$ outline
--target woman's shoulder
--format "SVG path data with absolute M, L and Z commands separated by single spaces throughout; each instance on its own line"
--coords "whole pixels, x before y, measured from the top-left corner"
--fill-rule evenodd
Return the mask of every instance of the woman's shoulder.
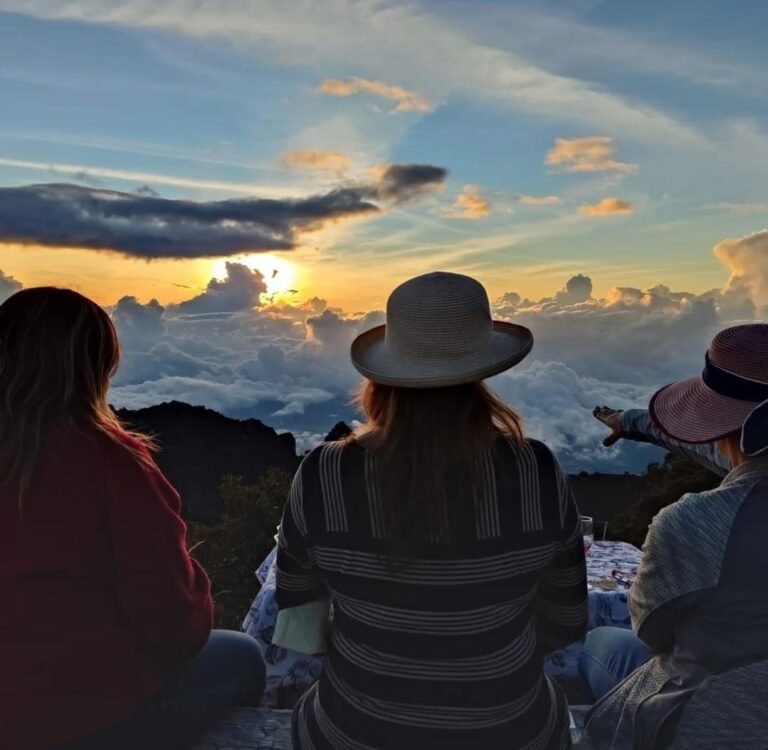
M 101 463 L 99 478 L 101 485 L 110 488 L 109 494 L 116 503 L 121 504 L 129 497 L 133 508 L 137 505 L 137 498 L 154 499 L 161 497 L 176 512 L 180 511 L 181 501 L 179 492 L 158 466 L 148 446 L 139 436 L 118 429 L 113 432 L 101 433 L 94 436 Z
M 138 476 L 160 472 L 146 444 L 137 436 L 117 428 L 101 429 L 91 425 L 83 426 L 58 426 L 52 432 L 48 445 L 50 450 L 57 450 L 75 462 L 89 466 L 94 474 L 102 470 L 109 476 L 125 478 L 131 475 Z
M 521 441 L 506 435 L 500 435 L 496 441 L 494 447 L 497 458 L 502 461 L 512 460 L 517 463 L 532 465 L 544 470 L 559 471 L 560 466 L 553 450 L 544 443 L 534 438 L 525 438 Z
M 495 453 L 495 470 L 497 481 L 501 481 L 509 495 L 517 498 L 522 505 L 527 521 L 537 527 L 543 526 L 556 529 L 561 527 L 572 497 L 567 476 L 551 449 L 543 442 L 533 439 L 526 439 L 521 442 L 510 440 L 497 442 Z
M 356 440 L 343 439 L 336 441 L 328 441 L 319 444 L 304 454 L 298 469 L 298 473 L 305 475 L 318 472 L 328 467 L 333 467 L 341 469 L 342 461 L 346 464 L 350 461 L 364 461 L 367 450 Z

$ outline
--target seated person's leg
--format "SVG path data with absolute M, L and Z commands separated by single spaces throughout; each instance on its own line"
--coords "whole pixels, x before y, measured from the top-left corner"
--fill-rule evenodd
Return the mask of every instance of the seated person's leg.
M 258 706 L 264 691 L 266 678 L 265 663 L 258 643 L 248 635 L 234 631 L 214 630 L 204 648 L 168 680 L 151 702 L 142 708 L 129 720 L 93 737 L 67 746 L 64 750 L 102 750 L 108 746 L 111 750 L 180 750 L 187 747 L 199 738 L 234 706 Z
M 579 659 L 579 673 L 589 687 L 596 701 L 600 699 L 650 658 L 650 653 L 646 645 L 630 630 L 612 627 L 599 627 L 587 634 L 584 650 Z
M 258 643 L 252 637 L 234 631 L 214 630 L 203 650 L 189 662 L 168 682 L 154 702 L 155 706 L 150 723 L 154 725 L 157 734 L 165 739 L 165 747 L 183 747 L 204 733 L 232 707 L 245 705 L 258 706 L 264 691 L 266 676 L 265 663 Z

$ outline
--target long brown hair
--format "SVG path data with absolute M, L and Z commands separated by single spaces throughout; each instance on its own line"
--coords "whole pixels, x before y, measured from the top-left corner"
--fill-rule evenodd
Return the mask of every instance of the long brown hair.
M 124 429 L 107 402 L 108 383 L 121 361 L 117 333 L 108 314 L 94 302 L 74 291 L 50 287 L 37 287 L 17 292 L 0 305 L 0 484 L 17 488 L 20 512 L 32 478 L 45 432 L 54 424 L 63 424 L 81 430 L 89 427 L 113 440 L 121 442 L 142 461 L 151 461 L 145 447 L 152 447 L 151 439 Z
M 376 454 L 390 552 L 402 557 L 413 552 L 427 542 L 441 539 L 449 510 L 447 506 L 448 489 L 460 487 L 461 507 L 451 509 L 460 526 L 473 510 L 472 487 L 480 480 L 475 459 L 502 434 L 519 445 L 523 442 L 522 422 L 519 416 L 482 382 L 442 388 L 416 389 L 387 386 L 365 380 L 357 400 L 369 421 L 350 438 Z

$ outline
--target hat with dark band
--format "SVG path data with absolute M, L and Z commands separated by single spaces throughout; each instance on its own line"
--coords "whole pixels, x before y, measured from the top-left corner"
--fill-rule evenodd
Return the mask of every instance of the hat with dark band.
M 726 329 L 715 337 L 705 357 L 703 375 L 666 386 L 654 395 L 649 406 L 651 417 L 660 430 L 675 440 L 686 443 L 711 443 L 741 430 L 741 450 L 750 457 L 768 452 L 768 324 L 747 324 Z

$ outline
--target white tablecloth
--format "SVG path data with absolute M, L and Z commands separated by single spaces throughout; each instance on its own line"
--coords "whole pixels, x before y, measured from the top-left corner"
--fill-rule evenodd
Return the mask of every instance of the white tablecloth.
M 275 549 L 264 560 L 257 573 L 262 585 L 243 624 L 244 631 L 254 637 L 262 647 L 267 665 L 267 694 L 272 694 L 280 688 L 294 688 L 314 682 L 319 676 L 322 666 L 322 658 L 309 656 L 273 645 L 271 641 L 277 615 L 275 600 Z M 635 546 L 620 542 L 595 542 L 588 558 L 589 602 L 589 630 L 605 625 L 629 628 L 630 624 L 626 587 L 619 584 L 615 590 L 605 591 L 595 587 L 596 582 L 611 578 L 613 570 L 632 572 L 639 564 L 641 553 Z M 547 672 L 555 676 L 577 677 L 577 662 L 583 644 L 577 643 L 549 656 L 545 666 Z

